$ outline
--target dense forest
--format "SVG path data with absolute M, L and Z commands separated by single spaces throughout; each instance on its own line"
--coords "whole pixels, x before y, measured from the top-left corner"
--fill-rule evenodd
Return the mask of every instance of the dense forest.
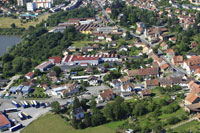
M 76 31 L 74 27 L 65 28 L 67 29 L 63 33 L 57 32 L 59 33 L 49 33 L 47 29 L 45 28 L 43 23 L 46 23 L 44 22 L 43 22 L 35 27 L 29 27 L 29 28 L 25 33 L 22 38 L 22 42 L 15 46 L 13 46 L 9 48 L 7 53 L 3 55 L 0 59 L 3 64 L 3 68 L 2 70 L 3 76 L 4 78 L 12 76 L 18 73 L 22 74 L 26 73 L 32 69 L 37 65 L 51 56 L 55 56 L 62 55 L 62 51 L 72 44 L 71 42 L 77 40 L 83 39 L 85 35 L 82 34 Z M 92 17 L 94 12 L 89 8 L 81 8 L 71 11 L 59 12 L 49 17 L 46 22 L 49 26 L 54 26 L 61 22 L 67 21 L 69 18 L 84 17 Z

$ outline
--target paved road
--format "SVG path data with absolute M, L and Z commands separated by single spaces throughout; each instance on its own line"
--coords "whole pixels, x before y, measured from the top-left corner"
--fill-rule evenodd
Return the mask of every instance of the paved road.
M 112 24 L 115 24 L 115 22 L 111 19 L 109 14 L 106 14 L 108 13 L 104 10 L 103 5 L 102 6 L 100 2 L 99 1 L 101 0 L 96 0 L 97 3 L 101 10 L 104 15 L 105 16 L 106 16 L 108 22 Z

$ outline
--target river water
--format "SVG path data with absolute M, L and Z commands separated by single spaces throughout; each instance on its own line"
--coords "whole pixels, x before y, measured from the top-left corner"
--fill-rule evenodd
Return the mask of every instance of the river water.
M 6 52 L 8 47 L 14 45 L 18 44 L 21 40 L 21 38 L 17 36 L 10 36 L 4 35 L 0 35 L 0 56 L 1 56 Z

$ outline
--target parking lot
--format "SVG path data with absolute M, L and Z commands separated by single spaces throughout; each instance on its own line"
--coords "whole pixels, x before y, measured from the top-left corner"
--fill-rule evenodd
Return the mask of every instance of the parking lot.
M 32 107 L 26 108 L 24 109 L 23 107 L 19 107 L 21 108 L 18 108 L 18 112 L 7 113 L 8 117 L 10 120 L 14 120 L 18 123 L 21 123 L 24 127 L 26 126 L 34 120 L 38 118 L 40 116 L 46 113 L 50 110 L 50 107 L 44 108 L 43 107 L 37 108 Z M 11 102 L 12 101 L 4 101 L 0 103 L 0 110 L 3 111 L 5 109 L 11 108 L 15 108 L 14 104 L 13 106 Z M 31 116 L 31 118 L 24 120 L 20 120 L 20 119 L 17 114 L 20 112 L 24 112 Z M 19 130 L 15 132 L 20 132 L 23 128 L 20 130 Z M 10 131 L 6 131 L 5 133 L 10 133 Z
M 94 86 L 85 88 L 91 93 L 91 95 L 97 96 L 98 95 L 100 91 L 107 89 L 109 89 L 109 87 L 103 84 L 100 85 L 102 86 Z

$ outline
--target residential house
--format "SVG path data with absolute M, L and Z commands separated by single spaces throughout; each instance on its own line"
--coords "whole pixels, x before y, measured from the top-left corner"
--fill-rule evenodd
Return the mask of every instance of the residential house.
M 166 50 L 168 47 L 167 43 L 166 42 L 162 42 L 160 46 L 161 46 L 162 50 Z
M 196 103 L 187 105 L 186 104 L 184 108 L 185 110 L 186 111 L 190 113 L 199 113 L 200 111 L 200 102 Z
M 112 36 L 106 36 L 106 42 L 111 42 L 112 40 Z
M 200 102 L 200 97 L 195 93 L 189 93 L 186 97 L 184 103 L 185 101 L 185 105 L 193 104 L 198 103 Z
M 115 98 L 114 92 L 112 90 L 108 89 L 105 90 L 101 93 L 98 95 L 97 103 L 99 103 L 112 100 Z
M 141 97 L 143 97 L 143 98 L 147 96 L 151 96 L 151 90 L 149 89 L 145 89 L 140 92 Z
M 76 120 L 78 120 L 84 118 L 84 111 L 82 107 L 78 107 L 80 108 L 73 109 L 73 115 L 75 116 Z
M 186 60 L 183 64 L 183 68 L 187 70 L 185 71 L 189 74 L 191 74 L 195 72 L 196 70 L 196 69 L 200 68 L 199 64 L 200 66 L 200 57 L 198 56 L 192 56 L 192 57 Z
M 122 46 L 119 48 L 119 52 L 124 51 L 128 51 L 128 48 L 126 46 Z
M 174 56 L 172 59 L 172 63 L 177 66 L 182 66 L 183 64 L 183 56 Z
M 104 40 L 105 39 L 104 34 L 98 34 L 98 39 L 100 40 Z
M 94 76 L 90 76 L 89 78 L 88 76 L 88 81 L 89 85 L 94 86 L 98 85 L 98 78 Z
M 169 64 L 165 63 L 161 65 L 161 72 L 165 72 L 166 71 L 170 68 Z
M 163 87 L 168 87 L 166 86 L 172 87 L 173 84 L 171 78 L 169 77 L 167 78 L 160 79 L 160 86 Z
M 159 68 L 158 67 L 155 67 L 151 68 L 145 68 L 133 70 L 129 70 L 128 72 L 128 76 L 131 77 L 136 77 L 137 75 L 142 77 L 143 79 L 147 79 L 153 76 L 156 77 L 160 76 L 159 75 Z
M 139 26 L 136 30 L 136 34 L 140 35 L 144 33 L 144 28 L 140 27 Z
M 124 77 L 119 79 L 119 80 L 122 86 L 123 85 L 129 83 L 130 83 L 130 77 L 126 76 L 124 76 Z
M 166 52 L 167 57 L 170 61 L 175 55 L 175 53 L 173 49 L 167 49 Z
M 115 79 L 110 82 L 110 86 L 114 87 L 112 88 L 115 89 L 119 89 L 121 85 L 121 82 L 118 80 Z
M 94 70 L 93 69 L 91 66 L 88 66 L 85 70 L 86 73 L 88 74 L 92 74 Z
M 67 48 L 69 52 L 76 52 L 76 47 L 74 46 L 70 46 Z
M 137 93 L 133 90 L 134 91 L 128 92 L 121 92 L 120 96 L 124 98 L 127 97 L 129 97 Z
M 159 80 L 157 79 L 153 79 L 151 80 L 146 80 L 145 83 L 145 88 L 153 88 L 157 86 L 159 86 Z
M 106 8 L 106 13 L 110 14 L 112 12 L 111 8 Z
M 135 87 L 133 83 L 129 83 L 121 85 L 121 92 L 130 92 L 134 91 L 134 87 Z
M 169 40 L 170 41 L 174 43 L 176 42 L 176 37 L 170 37 Z
M 74 83 L 69 83 L 67 84 L 55 86 L 52 87 L 52 92 L 51 90 L 52 94 L 52 95 L 59 96 L 57 95 L 63 96 L 70 95 L 78 92 L 80 88 L 80 86 L 78 84 Z
M 27 79 L 32 79 L 34 76 L 34 72 L 30 72 L 26 74 L 25 77 Z
M 193 93 L 199 94 L 200 92 L 200 82 L 192 80 L 193 81 L 190 81 L 188 85 L 190 89 L 190 92 Z
M 94 50 L 93 47 L 83 47 L 82 46 L 81 51 L 83 54 L 88 54 L 86 53 L 90 52 Z

